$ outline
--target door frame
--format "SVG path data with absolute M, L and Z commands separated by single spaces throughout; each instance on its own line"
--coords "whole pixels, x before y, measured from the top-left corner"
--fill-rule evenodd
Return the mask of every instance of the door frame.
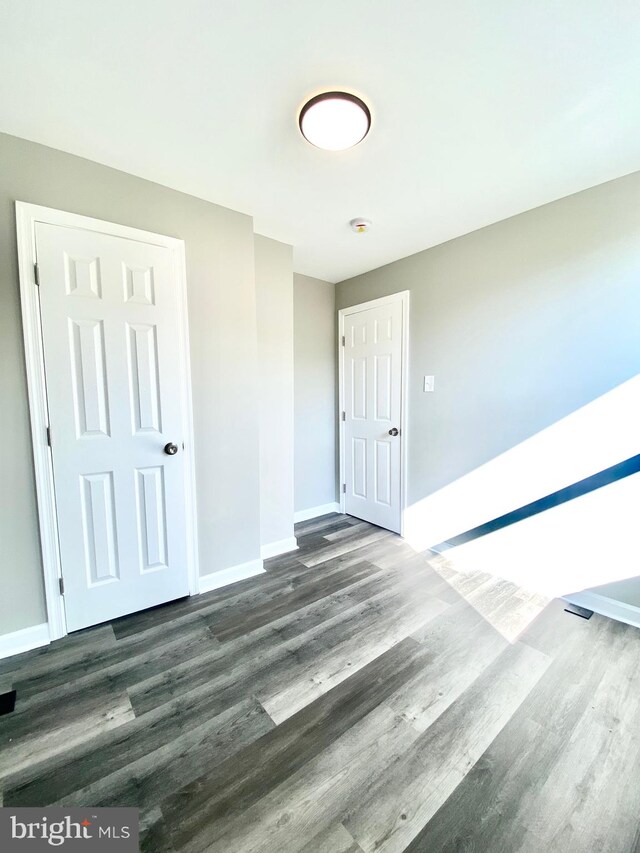
M 338 424 L 339 428 L 339 492 L 340 512 L 345 513 L 346 498 L 344 488 L 345 480 L 345 423 L 342 419 L 342 413 L 345 409 L 344 402 L 344 358 L 345 348 L 343 344 L 345 319 L 349 315 L 390 303 L 398 302 L 402 304 L 401 390 L 400 439 L 401 443 L 400 458 L 400 535 L 404 536 L 405 522 L 405 511 L 407 504 L 407 479 L 406 474 L 408 423 L 408 373 L 410 292 L 406 290 L 338 310 L 339 394 Z
M 199 577 L 194 449 L 185 250 L 184 241 L 135 228 L 16 200 L 16 224 L 20 288 L 28 395 L 43 573 L 50 640 L 58 639 L 68 634 L 60 582 L 62 576 L 53 473 L 52 456 L 48 442 L 48 411 L 39 289 L 37 284 L 35 231 L 36 222 L 91 231 L 167 248 L 171 252 L 173 279 L 177 288 L 179 360 L 184 448 L 184 472 L 188 585 L 190 595 L 197 594 Z

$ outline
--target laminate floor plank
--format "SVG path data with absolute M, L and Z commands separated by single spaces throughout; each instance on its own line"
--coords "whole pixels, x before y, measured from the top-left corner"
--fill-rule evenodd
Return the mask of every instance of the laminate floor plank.
M 179 665 L 196 656 L 211 652 L 219 645 L 204 622 L 181 626 L 184 630 L 177 630 L 165 636 L 165 641 L 156 637 L 147 638 L 143 635 L 134 635 L 132 639 L 148 641 L 131 643 L 123 642 L 111 647 L 103 654 L 92 654 L 50 673 L 22 681 L 16 680 L 13 685 L 18 692 L 17 711 L 55 702 L 73 703 L 75 693 L 100 690 L 104 686 L 112 690 L 125 689 L 173 666 Z
M 564 612 L 566 604 L 563 600 L 552 600 L 528 626 L 520 640 L 552 657 L 565 654 L 566 649 L 576 649 L 581 645 L 599 651 L 602 644 L 607 645 L 609 641 L 601 635 L 603 625 L 608 624 L 604 618 L 596 614 L 591 620 L 585 620 L 577 617 L 569 618 L 570 615 Z M 579 668 L 575 674 L 579 677 Z
M 300 853 L 362 853 L 361 849 L 344 827 L 340 824 L 336 824 L 311 839 L 300 851 Z
M 408 853 L 431 853 L 436 850 L 445 853 L 456 853 L 461 850 L 478 853 L 490 850 L 494 853 L 513 853 L 522 849 L 528 831 L 517 821 L 517 797 L 526 792 L 527 781 L 546 772 L 549 751 L 562 749 L 561 739 L 551 734 L 547 738 L 539 725 L 525 718 L 515 731 L 509 724 L 421 831 L 405 848 Z M 540 752 L 536 747 L 543 743 L 548 749 Z M 524 744 L 520 738 L 527 738 Z
M 255 600 L 282 586 L 294 583 L 299 576 L 308 573 L 308 567 L 302 564 L 297 557 L 299 551 L 294 551 L 289 554 L 264 562 L 270 567 L 268 571 L 199 596 L 181 599 L 122 618 L 113 622 L 113 631 L 119 640 L 141 632 L 146 632 L 154 628 L 162 629 L 178 620 L 197 619 L 200 615 L 235 606 L 236 602 L 244 599 Z M 282 562 L 282 571 L 279 567 Z
M 109 625 L 102 625 L 94 628 L 71 634 L 44 647 L 18 655 L 0 660 L 0 674 L 23 680 L 36 677 L 40 674 L 47 673 L 67 665 L 69 661 L 97 653 L 116 643 L 113 627 Z
M 433 570 L 448 584 L 453 592 L 462 598 L 478 611 L 487 622 L 499 630 L 508 641 L 514 642 L 526 631 L 531 623 L 549 605 L 549 599 L 541 595 L 520 588 L 511 582 L 484 572 L 460 572 L 455 568 L 455 564 L 444 555 L 433 555 L 428 561 Z
M 381 555 L 391 552 L 397 553 L 397 548 L 393 536 L 387 535 L 376 539 L 372 542 L 363 544 L 359 541 L 357 546 L 350 549 L 344 547 L 338 548 L 343 552 L 335 556 L 329 556 L 325 553 L 322 561 L 305 567 L 310 574 L 326 573 L 338 570 L 347 570 L 361 562 L 368 562 L 380 568 L 377 563 Z M 396 565 L 391 568 L 400 568 L 400 562 L 396 560 Z
M 295 525 L 298 549 L 265 561 L 262 574 L 200 596 L 180 600 L 71 635 L 44 648 L 0 661 L 0 690 L 17 689 L 16 711 L 0 717 L 0 802 L 7 806 L 136 806 L 140 809 L 141 850 L 152 853 L 541 853 L 640 853 L 640 689 L 640 631 L 597 615 L 586 621 L 564 613 L 564 605 L 483 571 L 459 571 L 446 554 L 416 553 L 399 537 L 356 518 L 332 513 Z
M 163 605 L 123 618 L 114 624 L 114 631 L 118 641 L 143 632 L 148 633 L 154 630 L 158 634 L 170 629 L 178 622 L 183 623 L 189 620 L 198 620 L 202 615 L 234 607 L 237 602 L 245 599 L 258 599 L 262 596 L 278 590 L 291 582 L 291 578 L 262 574 L 205 594 Z
M 108 775 L 101 774 L 94 782 L 61 798 L 55 805 L 80 806 L 89 801 L 97 807 L 126 806 L 134 800 L 140 809 L 151 808 L 165 797 L 167 791 L 178 790 L 202 775 L 203 771 L 211 765 L 224 760 L 273 729 L 274 723 L 257 701 L 250 698 L 168 741 Z
M 392 546 L 397 547 L 398 537 L 388 532 L 367 523 L 356 525 L 346 524 L 341 526 L 335 531 L 345 535 L 335 540 L 329 539 L 330 534 L 324 535 L 317 534 L 312 537 L 301 539 L 300 549 L 296 552 L 299 561 L 303 563 L 310 571 L 317 570 L 318 565 L 338 565 L 340 561 L 333 558 L 340 557 L 348 558 L 353 551 L 356 559 L 363 559 L 362 555 L 355 553 L 359 549 L 367 549 L 366 554 L 377 555 L 382 545 L 370 547 L 376 543 L 384 542 L 386 546 Z
M 5 803 L 13 805 L 52 804 L 124 768 L 167 744 L 171 744 L 183 735 L 226 712 L 231 713 L 232 704 L 225 706 L 217 696 L 192 696 L 188 694 L 144 715 L 130 719 L 107 736 L 102 735 L 86 742 L 80 748 L 68 749 L 59 760 L 44 762 L 30 771 L 12 775 L 5 786 Z
M 506 649 L 461 696 L 415 742 L 409 753 L 399 758 L 394 766 L 373 784 L 365 800 L 345 822 L 346 827 L 366 853 L 373 851 L 403 851 L 462 780 L 501 730 L 538 681 L 551 661 L 545 655 L 524 645 L 517 644 Z
M 236 701 L 237 692 L 245 688 L 244 683 L 254 691 L 269 678 L 273 681 L 277 672 L 287 673 L 291 669 L 307 660 L 328 644 L 337 642 L 332 630 L 334 621 L 340 624 L 342 609 L 337 617 L 327 620 L 322 616 L 319 625 L 312 619 L 313 627 L 301 634 L 296 630 L 290 640 L 282 642 L 276 631 L 276 643 L 268 624 L 263 626 L 261 619 L 259 627 L 267 629 L 262 632 L 254 631 L 254 637 L 238 637 L 236 643 L 232 640 L 215 653 L 193 658 L 187 662 L 137 684 L 129 689 L 129 696 L 137 714 L 143 713 L 177 697 L 199 689 L 201 697 L 217 691 L 221 701 L 225 701 L 223 690 Z M 349 575 L 354 585 L 360 580 L 373 580 L 376 576 L 367 564 L 363 564 L 362 569 Z M 290 606 L 284 609 L 287 616 L 294 612 Z M 302 603 L 298 599 L 297 604 L 302 608 Z M 343 585 L 341 589 L 352 589 Z M 314 596 L 311 603 L 318 601 Z
M 296 523 L 294 530 L 295 534 L 298 539 L 315 532 L 325 530 L 326 528 L 338 523 L 345 525 L 349 524 L 349 517 L 336 513 L 331 513 L 302 522 Z
M 535 851 L 618 851 L 635 850 L 640 791 L 631 768 L 639 765 L 638 741 L 635 728 L 622 738 L 619 730 L 636 724 L 640 716 L 637 694 L 633 687 L 639 672 L 634 630 L 594 615 L 601 641 L 577 671 L 574 663 L 585 643 L 578 629 L 572 629 L 570 641 L 564 645 L 541 680 L 540 689 L 533 692 L 465 780 L 409 847 L 409 851 L 483 849 Z M 622 658 L 621 668 L 612 668 L 610 655 Z
M 8 778 L 34 764 L 73 749 L 78 749 L 98 734 L 106 732 L 111 733 L 124 726 L 135 717 L 126 691 L 116 693 L 92 693 L 64 707 L 54 704 L 44 708 L 38 708 L 36 712 L 17 713 L 3 718 L 0 727 L 0 781 L 4 788 Z
M 286 575 L 294 568 L 298 573 L 305 568 L 298 558 L 299 548 L 291 552 L 271 558 L 265 559 L 263 565 L 267 578 L 271 579 L 280 575 Z
M 196 623 L 205 618 L 209 624 L 216 617 L 221 620 L 229 613 L 240 613 L 243 607 L 247 611 L 254 609 L 295 590 L 306 583 L 314 583 L 341 569 L 350 567 L 364 559 L 356 557 L 328 567 L 321 575 L 295 558 L 288 563 L 284 571 L 273 570 L 269 573 L 260 575 L 207 594 L 149 610 L 125 619 L 113 628 L 119 640 L 131 638 L 143 633 L 146 638 L 158 637 L 190 622 Z
M 569 738 L 563 738 L 563 743 L 535 800 L 530 800 L 526 812 L 521 808 L 520 821 L 549 849 L 591 849 L 609 853 L 629 847 L 635 837 L 640 811 L 640 784 L 619 785 L 620 777 L 629 780 L 639 770 L 640 734 L 636 723 L 640 718 L 640 692 L 637 687 L 640 676 L 640 658 L 635 649 L 626 642 L 629 631 L 627 626 L 614 623 L 610 651 L 616 662 L 615 672 L 605 664 L 602 675 Z M 612 793 L 615 789 L 615 817 L 611 813 Z
M 169 836 L 163 816 L 159 820 L 149 826 L 145 831 L 140 833 L 140 849 L 141 853 L 177 853 Z
M 367 530 L 371 531 L 373 526 L 365 522 L 361 522 L 352 526 L 348 524 L 340 527 L 338 530 L 323 534 L 328 541 L 344 541 L 356 538 Z
M 367 572 L 357 578 L 352 575 L 352 583 L 337 590 L 319 599 L 315 599 L 293 610 L 289 609 L 285 614 L 266 623 L 229 642 L 221 645 L 231 659 L 239 648 L 249 653 L 250 647 L 257 653 L 271 645 L 282 643 L 319 628 L 325 623 L 330 622 L 370 599 L 392 592 L 399 582 L 397 574 L 379 571 Z
M 355 526 L 344 516 L 338 516 L 331 524 L 325 524 L 321 529 L 317 529 L 310 531 L 297 531 L 296 538 L 299 544 L 303 544 L 314 539 L 320 535 L 328 539 L 331 535 L 340 531 L 344 531 Z M 363 521 L 356 525 L 360 530 L 371 529 L 375 529 L 375 526 Z
M 371 598 L 392 592 L 399 582 L 399 576 L 391 572 L 378 571 L 368 572 L 359 577 L 351 576 L 352 583 L 337 590 L 319 599 L 314 599 L 294 610 L 289 609 L 285 614 L 262 625 L 233 640 L 221 645 L 223 651 L 231 660 L 239 649 L 249 652 L 251 646 L 255 654 L 270 645 L 285 642 L 319 627 Z
M 353 612 L 352 619 L 340 623 L 341 634 L 337 633 L 338 625 L 332 630 L 331 643 L 325 650 L 313 655 L 306 665 L 298 668 L 297 672 L 287 672 L 284 684 L 271 683 L 257 694 L 261 702 L 274 721 L 280 723 L 390 649 L 413 632 L 442 613 L 449 605 L 435 598 L 426 601 L 418 599 L 401 601 L 401 597 L 385 598 L 369 601 L 369 606 Z
M 370 560 L 381 568 L 395 568 L 401 566 L 405 566 L 408 568 L 425 568 L 426 570 L 435 574 L 435 571 L 427 559 L 423 554 L 417 553 L 405 543 L 401 540 L 396 540 L 392 538 L 385 541 L 385 548 L 375 548 Z
M 418 671 L 426 654 L 419 644 L 408 638 L 339 685 L 284 722 L 251 746 L 219 765 L 216 769 L 161 803 L 162 812 L 173 836 L 174 846 L 180 850 L 202 850 L 215 841 L 220 831 L 218 821 L 242 812 L 318 754 L 369 713 Z
M 509 645 L 502 635 L 485 622 L 478 613 L 463 602 L 459 602 L 411 635 L 428 649 L 430 656 L 429 662 L 413 680 L 405 685 L 392 699 L 392 709 L 403 716 L 419 732 L 425 731 L 475 680 Z
M 301 562 L 310 567 L 313 567 L 349 553 L 354 550 L 378 541 L 391 538 L 394 535 L 385 530 L 378 529 L 358 536 L 354 539 L 343 542 L 330 543 L 314 550 L 311 554 L 303 556 Z
M 390 711 L 387 699 L 324 750 L 251 806 L 238 815 L 218 821 L 217 830 L 221 835 L 206 849 L 212 853 L 265 853 L 270 850 L 298 853 L 308 847 L 307 838 L 317 838 L 340 822 L 350 809 L 356 808 L 371 779 L 383 774 L 399 754 L 405 753 L 419 735 L 399 716 Z M 349 849 L 357 843 L 343 825 L 345 842 L 350 841 Z
M 221 643 L 239 637 L 311 602 L 319 600 L 341 589 L 345 589 L 364 577 L 370 577 L 377 573 L 379 569 L 364 561 L 350 572 L 338 570 L 329 573 L 319 572 L 305 583 L 288 592 L 283 592 L 269 601 L 231 614 L 225 619 L 217 617 L 209 622 L 212 633 Z
M 447 800 L 407 848 L 414 853 L 441 850 L 447 853 L 459 850 L 480 851 L 495 849 L 498 853 L 520 850 L 522 845 L 536 839 L 520 822 L 520 812 L 528 809 L 525 803 L 536 800 L 566 742 L 572 740 L 574 731 L 606 669 L 607 662 L 604 654 L 590 656 L 578 672 L 573 665 L 583 648 L 584 638 L 579 630 L 574 630 L 565 635 L 565 641 L 538 683 L 502 731 Z M 602 644 L 596 647 L 608 652 L 612 622 L 602 619 L 598 627 Z
M 390 593 L 388 589 L 372 587 L 359 603 L 351 599 L 351 608 L 340 608 L 338 613 L 315 624 L 303 634 L 294 632 L 290 640 L 274 645 L 271 633 L 260 633 L 249 654 L 245 642 L 241 643 L 235 657 L 219 655 L 217 660 L 200 664 L 197 658 L 189 662 L 189 670 L 182 667 L 138 685 L 129 692 L 136 713 L 142 713 L 167 701 L 178 692 L 198 691 L 198 695 L 215 694 L 220 704 L 236 702 L 248 689 L 263 700 L 268 711 L 280 721 L 303 705 L 297 691 L 309 701 L 347 677 L 395 642 L 401 632 L 408 633 L 419 624 L 423 624 L 447 606 L 435 599 L 421 600 L 410 594 L 410 579 L 406 580 Z M 368 624 L 376 634 L 376 643 L 369 646 L 361 640 L 361 633 Z M 403 598 L 410 600 L 401 612 L 400 607 Z M 282 639 L 282 627 L 278 639 Z

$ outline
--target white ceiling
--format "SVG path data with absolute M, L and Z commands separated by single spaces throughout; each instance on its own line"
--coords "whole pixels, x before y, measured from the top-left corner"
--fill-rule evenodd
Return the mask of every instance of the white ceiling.
M 640 9 L 637 0 L 291 0 L 0 0 L 0 130 L 89 158 L 253 215 L 257 232 L 294 245 L 295 270 L 332 281 L 341 280 L 512 215 L 640 168 Z M 296 128 L 297 109 L 309 95 L 341 87 L 362 96 L 371 106 L 374 127 L 365 142 L 347 152 L 323 152 L 305 143 Z M 367 235 L 354 235 L 347 223 L 357 215 L 374 220 Z

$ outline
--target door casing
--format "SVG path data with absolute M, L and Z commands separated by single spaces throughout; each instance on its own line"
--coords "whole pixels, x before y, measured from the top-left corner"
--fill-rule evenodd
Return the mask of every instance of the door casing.
M 407 501 L 406 454 L 408 431 L 408 367 L 410 291 L 406 290 L 338 310 L 339 394 L 339 409 L 338 413 L 339 435 L 339 484 L 340 512 L 345 513 L 345 495 L 343 487 L 345 481 L 345 425 L 342 419 L 342 413 L 345 409 L 344 400 L 344 359 L 345 349 L 343 345 L 345 322 L 345 316 L 394 302 L 399 302 L 403 305 L 402 318 L 401 381 L 400 454 L 400 503 L 401 535 L 404 536 L 405 512 Z
M 197 594 L 199 578 L 194 448 L 185 253 L 184 242 L 179 239 L 33 204 L 16 201 L 16 220 L 20 286 L 28 393 L 45 593 L 50 640 L 58 639 L 68 634 L 60 585 L 62 575 L 58 539 L 58 529 L 51 453 L 47 438 L 48 416 L 42 331 L 35 264 L 36 260 L 35 227 L 37 222 L 92 231 L 164 247 L 171 252 L 173 278 L 178 294 L 179 360 L 178 370 L 181 378 L 182 428 L 185 439 L 184 453 L 185 501 L 188 579 L 190 595 Z

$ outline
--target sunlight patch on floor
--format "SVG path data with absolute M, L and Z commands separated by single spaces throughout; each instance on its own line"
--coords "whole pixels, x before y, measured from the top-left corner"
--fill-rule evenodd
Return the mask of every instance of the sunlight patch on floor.
M 527 590 L 494 574 L 478 570 L 459 571 L 455 560 L 447 555 L 428 557 L 427 562 L 449 585 L 493 627 L 509 641 L 514 642 L 549 603 L 550 598 Z

